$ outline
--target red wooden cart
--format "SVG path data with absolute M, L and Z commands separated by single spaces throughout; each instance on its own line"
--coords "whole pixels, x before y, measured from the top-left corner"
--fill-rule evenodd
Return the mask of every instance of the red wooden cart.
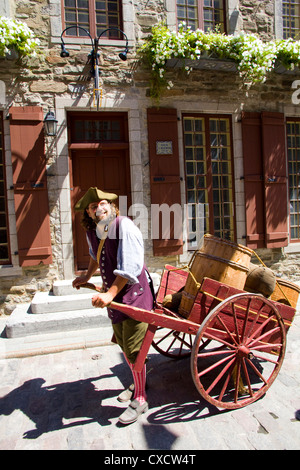
M 245 292 L 208 278 L 204 278 L 189 315 L 185 318 L 163 307 L 162 302 L 165 295 L 179 291 L 186 283 L 188 272 L 167 265 L 164 270 L 156 300 L 156 305 L 152 312 L 113 302 L 111 307 L 121 311 L 133 319 L 148 323 L 148 330 L 134 366 L 135 370 L 141 370 L 151 345 L 161 354 L 176 359 L 190 356 L 190 364 L 193 381 L 201 396 L 210 403 L 220 408 L 235 409 L 252 403 L 264 395 L 279 373 L 284 358 L 286 346 L 286 333 L 291 325 L 296 310 L 288 305 L 269 300 L 261 295 Z

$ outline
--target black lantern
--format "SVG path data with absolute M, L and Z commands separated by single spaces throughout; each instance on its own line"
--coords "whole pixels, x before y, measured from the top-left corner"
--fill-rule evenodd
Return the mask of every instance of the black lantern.
M 45 132 L 47 136 L 56 136 L 57 130 L 57 123 L 58 121 L 56 120 L 54 112 L 50 111 L 46 114 L 44 121 L 45 131 Z

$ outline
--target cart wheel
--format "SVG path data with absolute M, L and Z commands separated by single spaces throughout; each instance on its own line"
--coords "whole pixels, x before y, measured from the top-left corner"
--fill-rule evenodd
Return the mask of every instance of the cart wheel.
M 174 330 L 171 330 L 161 327 L 157 328 L 158 338 L 153 338 L 152 345 L 154 349 L 163 355 L 175 359 L 179 359 L 187 357 L 191 355 L 193 344 L 193 335 L 192 335 Z M 211 341 L 207 340 L 200 344 L 199 349 L 203 348 Z
M 286 343 L 286 337 L 284 323 L 275 305 L 267 299 L 257 294 L 248 294 L 241 293 L 233 296 L 223 301 L 211 311 L 199 329 L 193 347 L 191 361 L 191 370 L 193 379 L 198 391 L 209 403 L 221 408 L 234 409 L 242 407 L 255 401 L 264 395 L 275 379 L 279 372 L 284 358 Z M 204 339 L 208 339 L 212 342 L 209 350 L 203 351 L 202 345 Z

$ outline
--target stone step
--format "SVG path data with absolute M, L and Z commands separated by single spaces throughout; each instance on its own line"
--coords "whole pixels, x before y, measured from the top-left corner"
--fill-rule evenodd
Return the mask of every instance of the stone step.
M 31 304 L 22 304 L 13 311 L 6 323 L 5 332 L 7 338 L 13 338 L 41 334 L 45 334 L 66 331 L 71 331 L 96 328 L 109 328 L 111 331 L 111 323 L 108 317 L 106 308 L 101 309 L 97 308 L 66 311 L 60 312 L 57 311 L 46 314 L 33 314 L 31 308 Z M 111 334 L 108 331 L 108 336 Z
M 106 308 L 100 309 L 92 307 L 91 300 L 96 291 L 84 288 L 77 290 L 72 287 L 72 280 L 65 281 L 55 281 L 53 288 L 53 292 L 39 292 L 35 294 L 31 304 L 22 304 L 16 307 L 10 316 L 6 324 L 5 331 L 7 338 L 12 338 L 66 331 L 74 331 L 82 329 L 103 328 L 111 328 L 111 323 L 108 317 Z M 159 286 L 160 278 L 159 274 L 150 274 L 153 280 L 155 292 Z M 98 286 L 102 285 L 101 277 L 95 276 L 89 281 Z
M 92 292 L 92 290 L 85 288 L 75 289 L 72 285 L 73 280 L 58 280 L 54 282 L 53 287 L 53 294 L 56 296 L 72 295 L 79 294 L 85 294 L 89 292 Z M 96 285 L 97 287 L 101 287 L 102 285 L 102 278 L 99 276 L 95 276 L 91 278 L 89 282 Z
M 68 310 L 77 310 L 89 308 L 91 305 L 91 298 L 95 295 L 95 291 L 87 288 L 74 289 L 72 286 L 72 280 L 68 280 L 66 281 L 55 281 L 53 288 L 53 292 L 37 292 L 32 300 L 31 307 L 32 313 L 37 314 L 43 314 L 56 312 L 60 312 Z M 155 292 L 159 288 L 160 276 L 154 273 L 151 276 L 153 281 Z M 96 276 L 91 278 L 90 282 L 100 287 L 102 284 L 101 276 Z
M 39 292 L 35 294 L 32 300 L 31 305 L 31 313 L 36 314 L 45 314 L 59 312 L 69 311 L 73 310 L 75 311 L 85 309 L 92 308 L 91 299 L 96 293 L 92 290 L 87 293 L 79 295 L 78 294 L 68 295 L 64 295 L 56 296 L 51 293 L 45 292 Z
M 92 290 L 86 288 L 74 289 L 72 285 L 73 280 L 56 280 L 53 285 L 53 294 L 56 296 L 72 295 L 79 294 L 85 294 L 88 292 L 92 292 Z M 158 290 L 160 283 L 160 275 L 156 273 L 150 273 L 152 279 L 155 292 Z M 96 285 L 98 287 L 102 287 L 102 280 L 101 276 L 93 276 L 89 282 Z

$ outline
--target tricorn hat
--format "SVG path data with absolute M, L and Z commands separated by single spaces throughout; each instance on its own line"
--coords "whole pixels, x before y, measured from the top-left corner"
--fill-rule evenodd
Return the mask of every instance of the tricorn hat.
M 90 187 L 83 197 L 76 203 L 75 207 L 75 211 L 83 211 L 87 208 L 89 204 L 95 202 L 99 202 L 102 200 L 112 201 L 116 199 L 117 199 L 117 195 L 113 193 L 104 192 L 96 187 Z

